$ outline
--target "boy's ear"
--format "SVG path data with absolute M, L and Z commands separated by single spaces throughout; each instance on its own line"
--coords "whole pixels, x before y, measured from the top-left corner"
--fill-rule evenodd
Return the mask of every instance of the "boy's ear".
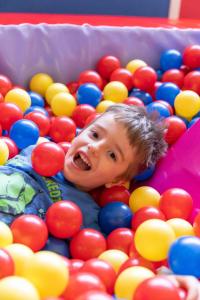
M 118 181 L 105 184 L 106 189 L 107 188 L 111 188 L 113 186 L 121 186 L 125 184 L 127 182 L 124 180 L 120 180 Z

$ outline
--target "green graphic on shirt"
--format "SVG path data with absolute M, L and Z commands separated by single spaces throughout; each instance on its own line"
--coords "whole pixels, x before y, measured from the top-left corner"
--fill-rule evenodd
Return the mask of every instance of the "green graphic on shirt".
M 24 178 L 21 174 L 17 173 L 12 173 L 14 174 L 7 175 L 3 173 L 0 173 L 0 211 L 4 212 L 5 213 L 10 213 L 16 215 L 24 212 L 25 207 L 31 202 L 36 193 L 36 191 L 29 184 L 25 182 Z

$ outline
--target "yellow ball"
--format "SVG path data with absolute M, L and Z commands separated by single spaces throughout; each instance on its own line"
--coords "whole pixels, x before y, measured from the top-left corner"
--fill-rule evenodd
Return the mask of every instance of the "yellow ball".
M 100 254 L 100 256 L 98 258 L 103 260 L 107 262 L 112 265 L 112 266 L 116 272 L 117 273 L 122 264 L 129 258 L 124 252 L 119 250 L 113 249 L 111 250 L 107 250 Z
M 3 247 L 4 247 L 13 243 L 13 237 L 12 232 L 8 225 L 4 223 L 1 220 L 0 222 L 0 248 Z M 1 174 L 0 176 L 0 181 L 1 179 Z
M 140 255 L 148 260 L 153 261 L 159 261 L 163 260 L 167 258 L 169 249 L 171 245 L 175 239 L 175 234 L 171 226 L 164 221 L 156 219 L 151 219 L 142 223 L 137 229 L 134 236 L 135 244 L 136 248 Z
M 147 66 L 147 65 L 143 60 L 137 59 L 133 59 L 135 60 L 132 60 L 129 62 L 128 63 L 126 66 L 127 71 L 128 69 L 133 75 L 134 73 L 138 68 Z
M 66 287 L 68 283 L 68 271 L 64 262 L 63 261 L 62 257 L 55 253 L 48 251 L 39 251 L 31 257 L 31 258 L 26 264 L 24 271 L 23 276 L 35 285 L 38 290 L 41 298 L 48 297 L 56 297 L 62 294 Z
M 187 221 L 183 219 L 179 218 L 174 218 L 167 221 L 167 225 L 168 223 L 174 231 L 176 238 L 178 238 L 184 236 L 194 236 L 194 230 L 191 224 Z
M 0 140 L 0 165 L 4 165 L 7 161 L 9 156 L 9 150 L 7 144 L 2 140 Z
M 108 100 L 104 100 L 102 101 L 97 105 L 96 110 L 97 113 L 104 113 L 107 109 L 109 107 L 115 104 L 113 101 Z
M 121 82 L 117 81 L 114 81 L 110 82 L 105 86 L 103 92 L 105 101 L 106 100 L 110 100 L 117 103 L 123 102 L 128 96 L 128 90 L 126 86 Z
M 16 105 L 24 112 L 31 106 L 31 99 L 28 93 L 24 90 L 20 88 L 14 88 L 7 93 L 5 97 L 5 102 L 14 103 Z
M 23 278 L 16 276 L 9 276 L 0 280 L 0 299 L 3 300 L 40 300 L 39 294 L 36 288 L 27 280 Z
M 49 105 L 51 105 L 51 102 L 53 98 L 56 94 L 64 92 L 69 93 L 69 91 L 66 85 L 65 85 L 61 83 L 54 83 L 49 86 L 48 87 L 45 94 L 45 98 Z
M 190 120 L 193 117 L 200 111 L 200 98 L 198 94 L 193 91 L 187 90 L 180 92 L 176 97 L 174 103 L 175 110 L 176 114 L 180 116 Z
M 21 276 L 23 273 L 25 264 L 29 261 L 34 254 L 32 250 L 28 247 L 22 244 L 16 243 L 9 245 L 6 247 L 5 248 L 9 253 L 13 259 L 15 266 L 15 275 Z
M 45 73 L 37 73 L 31 78 L 30 83 L 30 90 L 37 93 L 42 94 L 40 95 L 45 96 L 46 91 L 49 86 L 53 83 L 53 81 L 52 77 Z
M 119 299 L 121 299 L 132 300 L 134 296 L 135 291 L 139 284 L 146 280 L 146 279 L 154 277 L 155 275 L 153 272 L 146 268 L 144 267 L 137 266 L 133 267 L 130 267 L 126 269 L 122 272 L 120 274 L 117 278 L 114 289 L 115 291 L 115 296 Z
M 160 197 L 161 197 L 158 191 L 151 187 L 147 186 L 143 186 L 136 189 L 132 192 L 130 197 L 129 200 L 129 205 L 132 211 L 135 212 L 141 208 L 147 206 L 151 206 L 158 207 L 159 205 Z
M 57 116 L 66 116 L 71 117 L 75 108 L 76 108 L 77 104 L 75 99 L 71 94 L 64 92 L 62 92 L 57 94 L 52 98 L 51 102 L 51 106 L 53 113 Z

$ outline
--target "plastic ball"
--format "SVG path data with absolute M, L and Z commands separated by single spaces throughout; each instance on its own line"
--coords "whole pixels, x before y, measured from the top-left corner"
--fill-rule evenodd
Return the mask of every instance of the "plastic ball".
M 100 278 L 93 274 L 88 273 L 84 272 L 79 272 L 79 273 L 72 275 L 69 279 L 69 283 L 65 291 L 62 296 L 63 296 L 65 300 L 72 300 L 76 299 L 80 296 L 86 292 L 94 290 L 94 291 L 98 291 L 105 292 L 105 287 Z
M 153 188 L 149 186 L 141 186 L 133 191 L 131 194 L 129 201 L 129 205 L 132 211 L 135 212 L 141 208 L 147 206 L 152 206 L 157 207 L 159 206 L 160 196 L 159 192 Z
M 0 249 L 0 279 L 4 278 L 5 277 L 14 275 L 14 262 L 10 254 L 4 249 Z
M 93 290 L 95 291 L 90 291 L 85 293 L 81 295 L 77 298 L 75 299 L 78 300 L 113 300 L 113 296 L 112 298 L 109 294 L 99 291 L 97 291 Z
M 129 97 L 126 99 L 125 99 L 123 103 L 129 105 L 141 106 L 144 107 L 144 105 L 143 101 L 136 97 L 131 96 Z
M 27 92 L 29 93 L 31 100 L 31 106 L 35 106 L 44 107 L 45 102 L 44 101 L 43 97 L 39 94 L 31 91 Z
M 147 66 L 147 64 L 142 60 L 138 59 L 134 59 L 134 60 L 129 61 L 127 65 L 126 64 L 126 69 L 129 70 L 133 75 L 134 73 L 138 68 Z
M 190 119 L 196 115 L 200 110 L 200 98 L 198 94 L 192 91 L 182 91 L 176 96 L 174 104 L 176 114 L 187 119 Z
M 62 93 L 69 93 L 69 91 L 66 85 L 65 85 L 61 83 L 51 83 L 53 84 L 49 85 L 45 93 L 45 98 L 48 104 L 51 105 L 52 100 L 57 94 Z
M 50 236 L 49 237 L 43 249 L 41 250 L 45 250 L 49 251 L 54 252 L 65 257 L 69 257 L 70 256 L 69 249 L 67 242 L 68 241 L 63 240 Z
M 143 171 L 139 173 L 139 174 L 134 177 L 135 180 L 137 181 L 141 181 L 149 179 L 153 174 L 155 170 L 155 166 L 153 165 L 148 167 Z
M 151 113 L 156 112 L 157 112 L 160 118 L 166 118 L 170 116 L 170 112 L 166 106 L 161 103 L 154 101 L 156 102 L 153 102 L 147 105 L 146 108 L 147 112 L 151 114 Z
M 160 61 L 161 69 L 164 71 L 166 71 L 170 69 L 179 69 L 182 64 L 182 56 L 180 52 L 178 50 L 174 49 L 170 49 L 165 51 L 161 54 Z
M 93 70 L 88 70 L 81 72 L 79 76 L 78 82 L 79 86 L 86 83 L 90 83 L 94 84 L 100 89 L 102 89 L 103 83 L 101 76 L 95 71 Z
M 132 77 L 132 73 L 128 70 L 124 68 L 120 68 L 118 69 L 117 69 L 112 73 L 110 77 L 110 81 L 117 81 L 121 82 L 126 86 L 128 90 L 131 90 L 133 87 Z
M 111 202 L 104 206 L 100 211 L 98 217 L 99 226 L 104 233 L 108 234 L 115 229 L 123 227 L 127 227 L 130 228 L 131 224 L 132 213 L 130 208 L 125 204 L 122 202 Z
M 147 279 L 140 284 L 135 291 L 134 300 L 152 300 L 150 299 L 157 300 L 180 300 L 179 292 L 177 286 L 174 284 L 168 279 L 164 277 L 160 276 L 155 276 L 157 277 Z
M 4 223 L 1 220 L 0 223 L 0 247 L 4 247 L 13 243 L 13 237 L 12 232 L 8 225 Z
M 184 80 L 184 72 L 178 69 L 170 69 L 163 73 L 162 78 L 162 82 L 170 82 L 175 84 L 180 88 L 184 87 L 183 86 Z
M 86 228 L 87 229 L 83 229 L 76 234 L 72 239 L 70 242 L 70 252 L 73 258 L 84 260 L 84 261 L 89 259 L 98 257 L 102 252 L 106 250 L 106 241 L 102 233 L 94 229 Z
M 116 249 L 124 252 L 127 254 L 129 254 L 130 245 L 133 243 L 133 233 L 130 229 L 126 228 L 120 228 L 113 230 L 107 237 L 107 248 L 110 249 Z
M 161 84 L 156 91 L 156 99 L 159 100 L 163 100 L 169 103 L 172 107 L 174 106 L 174 102 L 176 97 L 180 92 L 180 90 L 178 86 L 172 83 L 168 82 Z
M 186 237 L 181 237 L 174 242 L 171 247 L 169 252 L 168 259 L 169 265 L 174 274 L 181 275 L 189 275 L 194 276 L 198 278 L 200 277 L 200 269 L 196 266 L 200 266 L 200 258 L 199 254 L 200 250 L 200 239 L 197 237 L 188 236 Z
M 200 71 L 194 71 L 190 72 L 185 76 L 184 81 L 184 90 L 191 90 L 197 93 L 198 94 L 200 94 Z
M 23 113 L 21 109 L 15 104 L 11 103 L 7 103 L 3 102 L 4 103 L 0 103 L 0 112 L 1 110 L 0 119 L 0 123 L 3 129 L 6 130 L 10 130 L 10 127 L 17 121 L 23 118 Z
M 56 117 L 51 120 L 51 125 L 50 127 L 49 134 L 52 140 L 57 143 L 65 141 L 70 142 L 73 140 L 76 134 L 76 126 L 74 122 L 71 118 L 64 116 L 58 116 L 60 117 Z
M 48 134 L 50 127 L 50 121 L 49 117 L 40 112 L 34 111 L 29 113 L 23 118 L 29 120 L 33 122 L 38 126 L 39 130 L 40 136 L 46 136 Z
M 52 77 L 45 73 L 37 73 L 31 78 L 30 83 L 30 90 L 34 92 L 38 93 L 43 96 L 45 96 L 46 91 L 49 86 L 53 83 L 53 81 Z
M 95 113 L 96 113 L 96 111 L 94 107 L 88 104 L 79 104 L 75 109 L 72 115 L 72 118 L 75 123 L 77 127 L 82 128 L 85 126 L 85 121 L 86 123 L 87 118 Z
M 167 219 L 177 218 L 181 218 L 187 220 L 188 220 L 191 215 L 193 207 L 193 200 L 190 194 L 186 191 L 182 189 L 178 188 L 172 188 L 167 190 L 161 195 L 159 207 L 160 209 L 165 215 Z
M 101 115 L 99 113 L 95 113 L 91 115 L 86 119 L 85 124 L 85 128 L 87 126 L 99 117 Z
M 102 207 L 109 203 L 114 202 L 123 202 L 123 203 L 128 205 L 129 201 L 130 193 L 124 186 L 116 186 L 118 185 L 108 188 L 104 188 L 100 196 L 100 198 L 98 204 Z
M 8 91 L 12 89 L 12 83 L 8 77 L 4 75 L 1 74 L 0 77 L 0 92 L 4 97 L 8 92 Z
M 43 114 L 48 117 L 49 117 L 49 115 L 48 111 L 44 108 L 40 106 L 31 106 L 24 112 L 24 116 L 26 116 L 28 114 L 32 112 L 39 112 Z
M 200 213 L 198 213 L 195 217 L 193 224 L 193 227 L 195 235 L 200 238 Z
M 91 107 L 96 107 L 99 103 L 102 97 L 102 93 L 100 89 L 94 84 L 90 83 L 84 83 L 86 84 L 82 84 L 78 89 L 76 94 L 77 100 L 79 104 L 87 104 L 93 106 Z
M 104 113 L 107 109 L 109 107 L 115 104 L 115 102 L 108 100 L 104 100 L 102 101 L 97 105 L 96 110 L 97 113 Z
M 107 250 L 101 253 L 98 258 L 105 261 L 111 265 L 115 271 L 117 274 L 122 264 L 128 259 L 128 255 L 122 251 L 115 249 L 110 249 L 112 250 Z
M 42 176 L 46 176 L 48 177 L 56 175 L 57 173 L 63 169 L 64 164 L 65 154 L 63 150 L 59 145 L 52 142 L 46 142 L 38 145 L 33 149 L 31 157 L 32 165 L 33 169 L 39 174 Z
M 0 282 L 0 290 L 1 300 L 40 300 L 39 294 L 36 288 L 27 280 L 23 278 L 16 276 L 8 276 L 10 277 L 3 278 Z
M 69 268 L 70 276 L 76 273 L 78 273 L 83 266 L 85 262 L 84 261 L 79 259 L 75 259 L 71 258 L 70 261 Z
M 16 104 L 24 113 L 31 105 L 31 100 L 30 96 L 25 90 L 18 88 L 14 88 L 7 93 L 5 97 L 5 102 L 8 103 L 12 103 Z
M 31 258 L 34 254 L 32 250 L 28 247 L 24 245 L 16 243 L 12 244 L 11 244 L 5 247 L 5 249 L 9 254 L 12 258 L 14 262 L 14 271 L 15 275 L 22 276 L 24 269 L 24 268 L 26 264 Z
M 86 261 L 80 270 L 80 272 L 85 272 L 93 274 L 100 278 L 101 282 L 102 281 L 106 288 L 106 290 L 109 294 L 113 294 L 114 285 L 116 278 L 116 273 L 112 266 L 107 262 L 103 260 L 99 259 L 91 259 Z
M 63 141 L 64 142 L 59 142 L 58 145 L 61 146 L 61 147 L 65 153 L 66 154 L 70 148 L 71 147 L 71 143 Z
M 138 254 L 139 255 L 135 257 L 131 257 L 122 264 L 119 270 L 118 275 L 122 272 L 128 268 L 138 266 L 146 268 L 152 271 L 153 272 L 155 272 L 156 271 L 154 265 L 154 263 L 147 260 Z
M 146 279 L 154 277 L 154 273 L 148 269 L 143 267 L 137 266 L 133 267 L 131 267 L 127 269 L 120 273 L 116 281 L 115 286 L 115 294 L 117 298 L 122 299 L 129 299 L 129 300 L 133 299 L 136 289 L 139 285 L 141 283 Z
M 166 219 L 164 214 L 158 208 L 150 206 L 146 206 L 141 208 L 134 214 L 134 215 L 132 219 L 131 226 L 134 231 L 145 221 L 149 220 L 150 219 L 159 219 L 165 221 Z
M 33 250 L 34 252 L 38 251 L 43 248 L 46 243 L 48 236 L 48 232 L 47 227 L 45 223 L 42 219 L 35 215 L 30 215 L 27 214 L 20 216 L 13 221 L 11 225 L 11 231 L 12 229 L 14 243 L 18 243 L 23 244 L 27 246 Z
M 126 86 L 121 82 L 117 81 L 111 81 L 105 86 L 103 91 L 104 95 L 104 100 L 110 100 L 117 103 L 123 102 L 128 96 L 128 90 Z
M 148 91 L 151 90 L 155 83 L 157 79 L 157 75 L 154 69 L 148 66 L 144 66 L 146 67 L 141 67 L 136 70 L 133 75 L 133 83 L 134 87 L 138 88 L 144 91 Z
M 120 68 L 120 62 L 118 58 L 114 56 L 108 55 L 109 56 L 104 56 L 98 61 L 97 66 L 97 70 L 101 77 L 105 79 L 110 79 L 110 77 L 113 71 L 119 68 Z
M 148 93 L 140 90 L 138 89 L 133 89 L 130 94 L 129 97 L 134 97 L 138 98 L 143 101 L 144 105 L 146 105 L 152 102 L 153 100 L 152 96 Z
M 74 236 L 80 229 L 82 225 L 83 220 L 82 213 L 79 207 L 74 203 L 70 201 L 63 200 L 55 203 L 50 206 L 47 211 L 46 216 L 46 222 L 49 232 L 54 236 L 58 238 L 68 238 Z
M 173 230 L 170 225 L 169 225 L 164 221 L 157 219 L 152 219 L 144 222 L 138 227 L 135 233 L 134 239 L 135 241 L 135 245 L 137 250 L 141 256 L 151 261 L 160 261 L 166 259 L 168 254 L 169 249 L 171 245 L 175 239 L 175 234 Z
M 195 124 L 196 122 L 200 120 L 200 117 L 196 117 L 192 119 L 189 123 L 187 127 L 189 128 Z
M 75 81 L 71 81 L 73 82 L 68 82 L 66 85 L 69 91 L 72 95 L 75 94 L 79 86 L 79 83 Z
M 75 98 L 70 94 L 65 92 L 61 92 L 63 93 L 57 93 L 51 100 L 51 107 L 54 114 L 54 115 L 59 116 L 66 116 L 71 117 L 77 105 Z
M 185 48 L 183 54 L 183 61 L 184 65 L 185 65 L 191 69 L 194 69 L 200 67 L 200 45 L 192 45 Z
M 63 293 L 65 289 L 68 284 L 69 274 L 68 270 L 65 265 L 61 256 L 55 253 L 48 251 L 40 251 L 35 253 L 26 264 L 24 269 L 23 276 L 36 286 L 39 292 L 41 298 L 43 297 L 47 297 L 51 296 L 55 297 L 59 296 Z
M 187 221 L 183 219 L 179 218 L 174 218 L 167 221 L 167 223 L 171 226 L 175 233 L 177 239 L 178 238 L 182 236 L 194 236 L 194 231 L 192 225 Z
M 167 129 L 164 136 L 166 142 L 170 145 L 174 144 L 181 136 L 185 131 L 186 133 L 187 127 L 184 121 L 180 118 L 176 116 L 169 116 L 169 117 L 165 119 L 165 122 Z
M 9 157 L 9 149 L 6 143 L 3 139 L 0 139 L 0 165 L 4 165 L 7 161 Z

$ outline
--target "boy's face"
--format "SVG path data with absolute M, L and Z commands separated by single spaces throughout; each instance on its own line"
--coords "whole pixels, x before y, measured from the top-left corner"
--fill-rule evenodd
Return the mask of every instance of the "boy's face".
M 72 145 L 65 157 L 64 172 L 64 176 L 70 181 L 84 190 L 89 190 L 105 184 L 112 184 L 117 183 L 116 179 L 127 170 L 128 167 L 135 162 L 137 163 L 136 154 L 136 150 L 129 143 L 126 129 L 123 125 L 116 122 L 112 114 L 106 113 L 85 129 L 73 140 Z

